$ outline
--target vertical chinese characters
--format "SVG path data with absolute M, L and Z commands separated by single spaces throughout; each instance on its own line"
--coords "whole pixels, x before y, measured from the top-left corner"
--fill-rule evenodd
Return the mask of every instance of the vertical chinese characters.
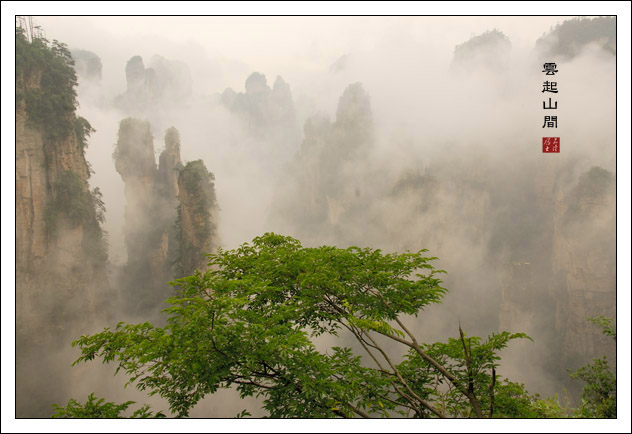
M 542 153 L 560 153 L 560 137 L 542 137 Z M 558 94 L 557 81 L 551 81 L 547 80 L 543 82 L 542 93 L 547 93 Z M 556 115 L 545 115 L 542 128 L 557 128 L 558 124 L 557 123 L 558 120 Z M 554 76 L 558 71 L 557 66 L 555 62 L 551 62 L 547 63 L 544 63 L 542 72 L 547 76 Z M 548 97 L 548 105 L 546 100 L 542 104 L 544 110 L 558 110 L 558 100 L 553 101 L 553 97 Z

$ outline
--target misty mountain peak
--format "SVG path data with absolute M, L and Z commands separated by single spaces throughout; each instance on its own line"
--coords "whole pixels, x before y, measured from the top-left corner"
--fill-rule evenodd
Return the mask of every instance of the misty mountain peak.
M 158 55 L 154 55 L 151 59 L 150 64 L 156 75 L 156 86 L 158 95 L 163 97 L 181 99 L 189 97 L 192 93 L 192 82 L 191 73 L 188 65 L 181 61 L 168 59 Z
M 165 138 L 165 145 L 167 150 L 173 149 L 177 149 L 179 152 L 180 146 L 180 136 L 178 131 L 175 127 L 171 127 L 166 131 Z
M 289 84 L 285 82 L 281 76 L 277 76 L 273 86 L 271 97 L 274 102 L 278 105 L 285 108 L 293 106 L 291 90 Z
M 151 89 L 151 88 L 155 87 L 156 83 L 156 72 L 152 67 L 145 69 L 145 76 L 144 78 L 145 86 Z
M 233 105 L 235 98 L 237 94 L 232 88 L 229 87 L 225 89 L 221 95 L 220 99 L 221 103 L 225 105 L 226 107 L 230 107 Z
M 178 171 L 182 169 L 183 165 L 181 160 L 180 153 L 181 144 L 179 132 L 175 127 L 171 127 L 166 130 L 164 140 L 165 144 L 165 148 L 159 157 L 158 175 L 157 182 L 157 188 L 162 191 L 162 196 L 168 200 L 172 200 L 178 196 Z
M 332 63 L 329 69 L 330 74 L 331 73 L 337 73 L 341 72 L 346 69 L 349 63 L 350 57 L 348 54 L 344 54 L 341 56 Z
M 257 72 L 253 72 L 247 79 L 245 84 L 246 94 L 261 94 L 270 92 L 270 88 L 268 87 L 267 82 L 265 75 Z
M 294 105 L 290 85 L 284 81 L 282 77 L 277 76 L 271 90 L 263 73 L 253 72 L 245 81 L 245 92 L 236 92 L 230 88 L 225 89 L 220 98 L 223 105 L 244 122 L 249 133 L 260 139 L 274 137 L 275 142 L 284 142 L 291 145 L 297 141 L 298 131 Z
M 495 29 L 487 32 L 480 35 L 474 36 L 467 41 L 455 47 L 452 65 L 469 71 L 473 67 L 496 68 L 505 66 L 508 61 L 511 50 L 511 43 L 508 37 L 501 31 Z
M 577 18 L 565 21 L 554 28 L 547 34 L 536 41 L 536 48 L 542 51 L 545 55 L 552 56 L 560 55 L 566 58 L 570 59 L 578 55 L 584 47 L 590 44 L 595 44 L 607 53 L 616 54 L 616 17 L 598 17 L 593 19 L 585 18 Z
M 90 51 L 79 49 L 72 49 L 72 56 L 75 61 L 75 69 L 79 77 L 87 79 L 94 82 L 100 82 L 102 78 L 102 62 L 98 55 Z
M 291 93 L 289 84 L 279 75 L 275 80 L 272 90 L 274 94 L 281 95 L 290 95 L 291 98 Z
M 306 138 L 319 135 L 331 128 L 331 122 L 328 116 L 321 114 L 315 114 L 306 119 L 304 126 L 304 132 Z
M 167 102 L 170 106 L 180 104 L 190 98 L 192 93 L 192 81 L 190 71 L 187 65 L 182 62 L 167 59 L 161 56 L 153 56 L 150 63 L 150 67 L 145 68 L 142 57 L 137 55 L 132 57 L 127 63 L 126 68 L 127 92 L 116 98 L 115 102 L 119 107 L 125 109 L 130 115 L 147 117 L 153 106 L 162 102 Z
M 152 177 L 153 173 L 156 169 L 153 140 L 149 122 L 132 118 L 126 118 L 120 122 L 118 137 L 115 151 L 113 155 L 116 170 L 122 176 L 124 180 L 128 177 L 140 177 L 145 176 Z
M 282 88 L 289 86 L 285 81 L 280 75 L 278 75 L 275 80 L 273 87 L 273 89 Z
M 336 116 L 336 122 L 341 124 L 352 123 L 370 124 L 372 121 L 371 104 L 369 95 L 365 92 L 361 83 L 354 83 L 347 86 L 339 100 Z
M 145 68 L 143 60 L 141 56 L 136 55 L 129 59 L 128 63 L 127 61 L 125 72 L 126 72 L 127 87 L 128 91 L 140 88 L 144 85 L 145 77 Z

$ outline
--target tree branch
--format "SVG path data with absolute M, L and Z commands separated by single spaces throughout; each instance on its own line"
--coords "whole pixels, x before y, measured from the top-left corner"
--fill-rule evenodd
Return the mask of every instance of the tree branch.
M 347 402 L 344 403 L 344 404 L 357 414 L 364 418 L 370 419 L 371 418 L 368 414 L 361 410 L 357 408 L 351 404 Z
M 274 388 L 274 387 L 257 383 L 251 380 L 247 381 L 242 381 L 234 379 L 231 382 L 238 384 L 247 385 L 251 385 L 265 389 L 270 390 Z
M 411 395 L 421 404 L 439 417 L 443 418 L 446 416 L 436 409 L 429 403 L 419 396 L 414 392 L 403 378 L 397 369 L 383 349 L 379 346 L 371 336 L 367 333 L 366 335 L 371 341 L 375 347 L 383 356 L 391 368 L 398 378 L 400 382 Z
M 378 330 L 374 330 L 377 332 L 412 348 L 425 360 L 432 365 L 451 382 L 455 385 L 456 388 L 468 398 L 478 418 L 482 418 L 483 416 L 481 408 L 477 398 L 473 392 L 461 386 L 458 379 L 422 350 L 413 334 L 406 328 L 399 318 L 395 314 L 395 320 L 398 324 L 411 339 L 412 343 L 393 335 L 389 335 Z M 388 309 L 391 309 L 389 304 L 379 292 L 370 291 L 370 292 L 380 298 Z
M 492 366 L 492 381 L 489 388 L 490 390 L 490 405 L 489 418 L 493 418 L 494 402 L 494 389 L 496 381 L 496 374 L 494 366 Z

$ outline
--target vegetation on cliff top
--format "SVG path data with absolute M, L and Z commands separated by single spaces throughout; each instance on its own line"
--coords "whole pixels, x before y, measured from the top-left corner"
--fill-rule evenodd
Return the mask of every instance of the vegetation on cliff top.
M 82 151 L 86 144 L 86 138 L 94 131 L 87 120 L 75 116 L 75 110 L 78 105 L 76 92 L 77 80 L 73 59 L 67 45 L 54 40 L 51 44 L 45 39 L 35 38 L 29 43 L 22 29 L 16 27 L 16 102 L 17 106 L 24 103 L 29 123 L 34 127 L 45 134 L 45 139 L 52 140 L 64 139 L 74 131 L 77 135 L 77 142 Z
M 197 160 L 188 163 L 179 171 L 180 203 L 177 208 L 177 216 L 175 224 L 175 228 L 179 250 L 171 260 L 175 276 L 181 277 L 193 271 L 192 258 L 202 258 L 210 249 L 210 243 L 216 229 L 210 211 L 217 206 L 214 184 L 214 174 L 208 171 L 202 160 Z M 193 233 L 185 234 L 182 225 L 182 209 L 185 196 L 191 199 L 186 201 L 189 208 L 189 212 L 193 214 L 191 220 L 194 225 Z
M 74 136 L 81 158 L 83 158 L 88 136 L 95 131 L 85 118 L 76 116 L 75 112 L 78 105 L 76 92 L 77 78 L 74 68 L 74 61 L 66 45 L 55 40 L 51 43 L 43 38 L 34 38 L 29 43 L 23 29 L 16 27 L 16 110 L 23 107 L 26 112 L 28 125 L 41 132 L 46 159 L 45 167 L 48 171 L 50 163 L 48 159 L 60 142 Z M 97 262 L 107 260 L 107 251 L 100 224 L 103 223 L 105 210 L 99 189 L 89 190 L 83 176 L 70 170 L 61 172 L 58 179 L 50 182 L 49 196 L 44 213 L 47 234 L 50 239 L 55 237 L 60 225 L 64 223 L 72 227 L 83 225 L 84 234 L 83 247 L 88 256 Z M 86 178 L 90 176 L 90 165 L 86 162 Z
M 602 358 L 596 358 L 590 363 L 581 367 L 575 371 L 570 373 L 572 378 L 581 380 L 586 383 L 582 391 L 581 398 L 581 404 L 577 410 L 576 415 L 583 418 L 617 418 L 617 394 L 616 373 L 610 366 L 607 357 L 603 356 Z M 614 327 L 612 319 L 601 316 L 587 319 L 602 328 L 602 332 L 616 341 L 616 331 Z
M 571 59 L 580 54 L 582 49 L 589 44 L 594 44 L 606 52 L 616 55 L 616 17 L 612 16 L 604 16 L 592 18 L 579 17 L 564 21 L 551 28 L 550 32 L 536 41 L 536 46 L 545 51 L 546 54 L 552 56 L 558 56 L 564 59 Z
M 83 232 L 82 247 L 87 256 L 95 263 L 107 261 L 107 248 L 101 224 L 105 221 L 105 207 L 99 187 L 89 191 L 83 181 L 74 171 L 64 171 L 58 180 L 52 184 L 52 196 L 48 201 L 44 211 L 46 230 L 49 239 L 56 237 L 60 225 L 66 224 L 73 228 L 82 224 Z

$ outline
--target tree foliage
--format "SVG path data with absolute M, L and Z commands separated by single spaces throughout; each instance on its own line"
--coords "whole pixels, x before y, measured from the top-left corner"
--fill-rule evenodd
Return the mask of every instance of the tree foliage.
M 77 117 L 75 120 L 75 131 L 79 146 L 82 153 L 87 145 L 87 139 L 90 135 L 96 131 L 86 119 L 82 117 Z
M 47 237 L 52 240 L 57 237 L 60 226 L 75 227 L 81 225 L 83 230 L 82 247 L 84 251 L 94 264 L 107 261 L 107 248 L 101 224 L 105 222 L 105 207 L 99 187 L 97 187 L 91 191 L 87 189 L 85 183 L 77 173 L 68 170 L 61 173 L 58 180 L 51 185 L 52 194 L 47 203 L 44 211 Z
M 273 234 L 266 234 L 236 249 L 209 255 L 210 270 L 177 280 L 178 294 L 169 300 L 168 323 L 162 328 L 146 323 L 133 325 L 123 323 L 92 336 L 83 336 L 72 344 L 81 348 L 82 355 L 75 363 L 100 357 L 106 362 L 115 362 L 138 388 L 164 397 L 175 414 L 186 417 L 199 400 L 221 388 L 235 387 L 242 397 L 259 396 L 270 417 L 383 417 L 398 416 L 425 417 L 493 417 L 523 414 L 520 408 L 513 408 L 512 395 L 520 395 L 526 407 L 531 408 L 538 400 L 524 391 L 523 386 L 503 380 L 497 372 L 500 351 L 511 340 L 527 336 L 502 332 L 484 340 L 463 334 L 445 343 L 421 344 L 403 322 L 406 315 L 417 315 L 425 308 L 440 301 L 445 291 L 438 276 L 444 271 L 434 268 L 423 250 L 416 253 L 387 254 L 368 248 L 302 247 L 296 239 Z M 355 339 L 355 348 L 336 346 L 324 350 L 316 347 L 312 339 L 324 334 L 334 336 L 342 342 L 351 337 Z M 396 361 L 397 353 L 407 351 L 402 361 Z
M 602 333 L 613 338 L 614 341 L 616 341 L 616 331 L 612 319 L 602 316 L 598 316 L 596 317 L 588 318 L 588 321 L 602 328 Z
M 61 173 L 59 180 L 53 183 L 53 197 L 49 202 L 46 211 L 48 228 L 49 232 L 54 232 L 59 217 L 62 217 L 73 226 L 76 226 L 86 222 L 93 217 L 95 210 L 95 203 L 89 191 L 86 191 L 83 180 L 74 171 L 68 170 Z
M 134 411 L 131 415 L 126 416 L 125 413 L 131 405 L 136 403 L 133 401 L 128 401 L 121 404 L 117 404 L 112 402 L 107 402 L 102 398 L 97 399 L 94 394 L 90 394 L 86 403 L 82 405 L 72 398 L 65 407 L 57 405 L 53 405 L 55 412 L 52 417 L 55 418 L 120 418 L 124 417 L 139 418 L 164 418 L 165 416 L 162 412 L 152 413 L 147 404 Z
M 45 39 L 35 38 L 29 43 L 22 29 L 16 27 L 16 104 L 24 102 L 29 121 L 32 125 L 45 133 L 46 139 L 51 140 L 63 139 L 73 132 L 77 133 L 77 141 L 82 150 L 85 145 L 87 136 L 94 131 L 88 122 L 82 118 L 76 118 L 75 111 L 78 104 L 76 96 L 77 77 L 74 68 L 74 61 L 67 45 L 56 40 L 51 43 Z
M 606 355 L 601 358 L 596 358 L 590 363 L 581 367 L 577 370 L 571 373 L 571 378 L 583 380 L 586 384 L 582 390 L 581 399 L 581 404 L 577 411 L 577 416 L 588 418 L 616 418 L 617 413 L 616 402 L 617 404 L 616 391 L 616 376 L 609 364 Z M 616 331 L 613 325 L 613 321 L 609 318 L 599 316 L 592 318 L 588 318 L 589 321 L 601 327 L 604 334 L 611 337 L 616 341 Z
M 187 163 L 179 172 L 179 182 L 183 188 L 184 192 L 195 200 L 194 212 L 201 217 L 199 220 L 204 223 L 195 229 L 195 237 L 201 239 L 207 239 L 213 232 L 214 228 L 210 221 L 210 209 L 217 206 L 214 184 L 215 179 L 214 174 L 208 171 L 202 160 L 196 160 Z M 202 256 L 205 252 L 197 252 Z

